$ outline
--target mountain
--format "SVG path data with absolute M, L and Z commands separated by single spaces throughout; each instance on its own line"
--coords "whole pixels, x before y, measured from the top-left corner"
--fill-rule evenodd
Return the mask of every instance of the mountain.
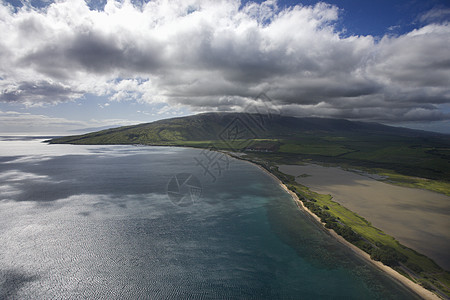
M 450 180 L 450 135 L 429 132 L 389 126 L 376 123 L 358 122 L 340 119 L 312 118 L 300 118 L 266 114 L 226 113 L 206 113 L 190 116 L 167 119 L 138 125 L 120 127 L 86 134 L 58 138 L 48 141 L 52 143 L 87 144 L 136 144 L 203 147 L 251 152 L 259 154 L 265 153 L 272 156 L 280 156 L 279 160 L 311 159 L 324 162 L 337 162 L 357 166 L 389 169 L 400 173 L 436 179 Z
M 334 134 L 340 133 L 344 134 L 353 133 L 381 134 L 390 136 L 419 137 L 446 137 L 441 134 L 383 125 L 375 123 L 357 122 L 340 119 L 312 118 L 301 118 L 282 116 L 277 115 L 273 116 L 255 114 L 235 113 L 205 113 L 191 116 L 166 119 L 148 123 L 102 130 L 91 133 L 57 138 L 49 142 L 53 143 L 90 144 L 166 144 L 177 143 L 181 141 L 194 141 L 221 140 L 223 132 L 235 125 L 249 132 L 247 137 L 265 139 L 291 138 L 305 134 L 324 133 L 328 132 Z

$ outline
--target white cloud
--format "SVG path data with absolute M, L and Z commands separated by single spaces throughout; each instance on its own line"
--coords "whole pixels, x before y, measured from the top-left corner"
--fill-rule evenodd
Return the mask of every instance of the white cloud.
M 11 171 L 7 171 L 0 173 L 0 179 L 4 182 L 19 182 L 25 180 L 37 180 L 46 181 L 48 180 L 48 176 L 44 175 L 40 175 L 32 173 L 23 172 L 18 170 L 9 170 Z
M 138 7 L 128 1 L 118 2 L 109 0 L 102 11 L 90 10 L 86 3 L 80 0 L 67 0 L 52 4 L 43 10 L 25 7 L 16 12 L 4 4 L 0 5 L 0 101 L 24 103 L 30 105 L 70 101 L 88 93 L 108 96 L 113 101 L 135 101 L 149 103 L 165 103 L 173 106 L 186 105 L 197 111 L 214 110 L 239 110 L 262 91 L 266 92 L 283 111 L 300 115 L 308 114 L 380 120 L 410 120 L 412 115 L 418 120 L 449 119 L 449 115 L 439 112 L 439 105 L 450 102 L 450 24 L 446 22 L 428 24 L 402 36 L 385 36 L 379 42 L 370 36 L 344 36 L 336 30 L 335 22 L 339 20 L 339 8 L 321 2 L 314 6 L 297 6 L 281 10 L 275 1 L 246 4 L 243 8 L 238 0 L 189 0 L 185 1 L 155 0 Z M 422 17 L 424 21 L 447 12 L 435 10 Z
M 11 198 L 9 197 L 13 197 L 18 195 L 22 193 L 22 191 L 18 188 L 13 185 L 9 184 L 1 184 L 0 187 L 0 200 L 6 200 Z
M 435 22 L 448 21 L 450 18 L 450 8 L 434 8 L 429 11 L 421 15 L 419 19 L 422 22 Z

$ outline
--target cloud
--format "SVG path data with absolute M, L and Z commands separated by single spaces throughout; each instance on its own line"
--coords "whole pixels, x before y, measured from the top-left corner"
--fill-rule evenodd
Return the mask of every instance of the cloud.
M 244 5 L 238 0 L 189 0 L 185 1 L 157 0 L 136 6 L 127 1 L 119 2 L 108 0 L 103 10 L 92 10 L 82 0 L 67 0 L 51 4 L 46 8 L 24 7 L 16 11 L 2 3 L 0 7 L 0 29 L 2 36 L 0 43 L 0 101 L 24 103 L 30 105 L 70 101 L 88 93 L 107 96 L 113 101 L 133 101 L 174 106 L 185 105 L 196 111 L 224 111 L 241 110 L 263 91 L 273 99 L 273 105 L 289 114 L 340 117 L 389 121 L 450 119 L 449 115 L 440 111 L 442 105 L 450 102 L 450 24 L 446 22 L 432 23 L 447 10 L 433 10 L 421 17 L 425 25 L 401 36 L 387 35 L 379 40 L 369 36 L 346 36 L 334 26 L 340 19 L 338 7 L 323 3 L 312 6 L 297 6 L 280 9 L 275 1 L 267 1 L 260 4 L 250 2 Z
M 31 106 L 34 105 L 39 105 L 43 103 L 55 103 L 63 101 L 69 101 L 80 97 L 84 94 L 82 91 L 78 91 L 70 87 L 57 82 L 52 82 L 41 80 L 42 81 L 26 82 L 19 82 L 10 84 L 4 86 L 2 91 L 0 94 L 0 101 L 7 102 L 14 102 L 19 101 Z
M 7 171 L 0 173 L 0 180 L 1 178 L 3 182 L 20 182 L 26 180 L 41 180 L 46 181 L 49 177 L 45 175 L 40 175 L 32 173 L 29 173 L 23 172 L 19 170 L 9 170 L 11 171 Z
M 450 16 L 450 8 L 434 8 L 420 16 L 419 20 L 422 22 L 444 22 L 449 20 Z
M 8 197 L 12 197 L 21 194 L 22 192 L 20 189 L 20 188 L 13 186 L 15 185 L 7 184 L 0 184 L 0 200 L 5 200 L 10 198 Z
M 86 128 L 86 131 L 92 131 L 98 128 L 131 125 L 137 123 L 126 120 L 116 119 L 97 120 L 93 119 L 88 121 L 76 121 L 63 118 L 57 118 L 41 115 L 11 111 L 4 112 L 0 111 L 0 131 L 4 134 L 28 134 L 33 133 L 60 134 L 64 133 L 65 134 L 72 131 L 82 131 Z

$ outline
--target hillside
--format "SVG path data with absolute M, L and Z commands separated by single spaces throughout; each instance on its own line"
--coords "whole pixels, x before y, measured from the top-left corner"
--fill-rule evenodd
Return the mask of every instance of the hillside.
M 251 152 L 257 155 L 270 156 L 272 160 L 289 162 L 310 159 L 317 161 L 367 168 L 381 168 L 402 174 L 446 181 L 450 181 L 450 136 L 441 134 L 383 125 L 375 123 L 356 122 L 338 119 L 310 118 L 301 118 L 238 113 L 208 113 L 191 116 L 160 120 L 155 122 L 109 129 L 82 135 L 64 137 L 53 139 L 49 143 L 92 144 L 134 144 L 202 147 Z

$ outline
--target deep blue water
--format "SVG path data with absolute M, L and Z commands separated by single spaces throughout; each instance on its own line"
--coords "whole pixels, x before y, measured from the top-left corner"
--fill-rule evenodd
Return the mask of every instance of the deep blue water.
M 48 145 L 37 139 L 0 139 L 0 299 L 44 299 L 91 298 L 114 299 L 415 299 L 413 295 L 382 273 L 361 260 L 331 237 L 305 215 L 271 177 L 249 163 L 231 159 L 227 168 L 215 169 L 216 181 L 194 160 L 205 158 L 201 150 L 161 147 Z M 180 173 L 192 174 L 200 183 L 202 189 L 180 207 L 166 194 L 173 176 Z

